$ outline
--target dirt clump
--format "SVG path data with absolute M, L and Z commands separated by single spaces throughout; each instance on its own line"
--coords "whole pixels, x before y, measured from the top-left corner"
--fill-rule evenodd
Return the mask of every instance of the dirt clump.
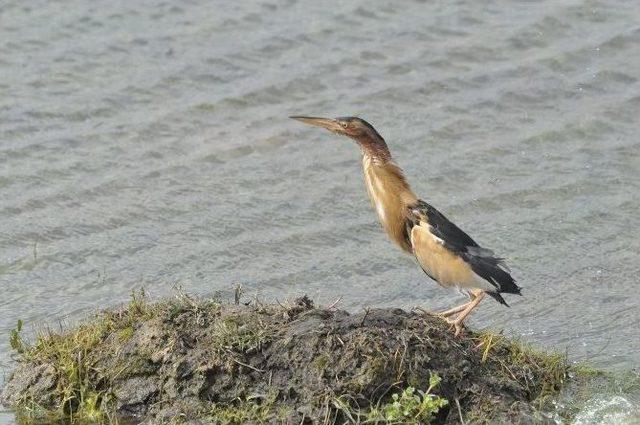
M 21 420 L 33 423 L 73 419 L 83 422 L 172 423 L 289 423 L 293 424 L 376 423 L 545 423 L 544 404 L 563 387 L 568 368 L 563 356 L 544 354 L 495 334 L 470 332 L 458 339 L 440 318 L 396 309 L 370 309 L 354 314 L 339 310 L 316 308 L 306 296 L 284 306 L 254 302 L 247 305 L 226 304 L 215 300 L 192 298 L 183 294 L 174 299 L 153 303 L 138 295 L 127 306 L 102 313 L 64 333 L 41 332 L 32 344 L 22 340 L 20 335 L 12 337 L 18 366 L 5 385 L 0 401 L 14 409 Z

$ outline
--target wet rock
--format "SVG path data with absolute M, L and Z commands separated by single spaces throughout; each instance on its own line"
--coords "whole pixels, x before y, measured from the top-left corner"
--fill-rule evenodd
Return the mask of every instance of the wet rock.
M 51 403 L 54 396 L 53 390 L 57 379 L 55 368 L 50 364 L 20 364 L 14 373 L 12 378 L 6 384 L 0 398 L 2 404 L 11 406 L 19 404 L 22 400 L 27 399 L 31 400 L 35 403 L 43 405 L 47 405 Z
M 119 381 L 112 391 L 116 399 L 116 409 L 119 413 L 129 415 L 142 415 L 146 412 L 153 399 L 158 393 L 157 379 L 154 377 L 148 377 L 138 376 Z

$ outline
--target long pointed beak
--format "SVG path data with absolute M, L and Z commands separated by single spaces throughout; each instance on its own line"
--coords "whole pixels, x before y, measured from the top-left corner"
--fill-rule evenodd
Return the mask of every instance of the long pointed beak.
M 316 117 L 298 116 L 291 116 L 290 118 L 300 121 L 307 124 L 320 127 L 325 128 L 331 131 L 339 131 L 343 128 L 338 121 L 334 119 Z

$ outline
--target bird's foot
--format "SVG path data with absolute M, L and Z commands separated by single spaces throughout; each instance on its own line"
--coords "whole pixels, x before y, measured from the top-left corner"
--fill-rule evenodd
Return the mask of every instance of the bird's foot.
M 442 312 L 431 312 L 419 306 L 414 307 L 412 311 L 417 311 L 426 316 L 433 316 L 438 317 L 448 323 L 455 332 L 454 334 L 456 337 L 462 334 L 464 330 L 464 326 L 463 322 L 467 316 L 471 302 L 469 302 L 464 304 Z
M 464 326 L 463 321 L 458 318 L 454 319 L 446 318 L 444 320 L 451 325 L 451 329 L 455 330 L 454 331 L 454 336 L 457 337 L 462 334 L 464 330 Z
M 457 315 L 455 319 L 445 318 L 448 323 L 452 325 L 453 329 L 455 329 L 455 336 L 459 336 L 463 331 L 464 328 L 463 323 L 466 318 L 485 296 L 485 292 L 481 292 L 475 296 L 471 301 L 465 305 Z

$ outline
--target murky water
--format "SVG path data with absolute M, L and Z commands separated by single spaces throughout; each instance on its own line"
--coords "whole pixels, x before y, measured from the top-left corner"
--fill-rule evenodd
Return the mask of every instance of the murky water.
M 79 318 L 96 309 L 126 301 L 132 288 L 144 286 L 155 296 L 166 295 L 176 283 L 193 293 L 227 292 L 240 281 L 248 293 L 275 300 L 304 293 L 325 304 L 342 295 L 344 307 L 383 306 L 442 308 L 462 300 L 431 283 L 414 263 L 385 239 L 366 198 L 357 150 L 353 143 L 287 119 L 291 114 L 360 115 L 379 128 L 417 192 L 481 242 L 507 258 L 526 296 L 510 299 L 510 310 L 488 301 L 472 319 L 472 326 L 500 329 L 543 346 L 567 349 L 570 357 L 612 370 L 633 369 L 640 361 L 639 255 L 640 251 L 640 7 L 629 1 L 449 2 L 421 1 L 392 4 L 383 1 L 327 2 L 275 0 L 262 2 L 81 1 L 0 3 L 0 249 L 0 335 L 6 335 L 19 318 L 32 326 Z M 0 343 L 0 364 L 10 366 L 8 342 Z

